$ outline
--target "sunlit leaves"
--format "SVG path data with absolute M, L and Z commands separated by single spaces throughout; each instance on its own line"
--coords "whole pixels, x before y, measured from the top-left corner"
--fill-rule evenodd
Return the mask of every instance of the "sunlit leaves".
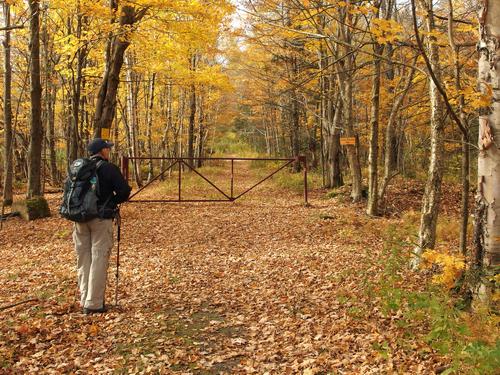
M 403 27 L 399 23 L 391 19 L 389 20 L 379 18 L 375 18 L 371 20 L 370 32 L 372 32 L 376 39 L 378 43 L 382 44 L 389 43 L 393 43 L 398 40 L 402 39 Z

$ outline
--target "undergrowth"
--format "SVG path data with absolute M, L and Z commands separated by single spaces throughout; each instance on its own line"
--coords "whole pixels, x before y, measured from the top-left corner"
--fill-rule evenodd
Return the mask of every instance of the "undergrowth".
M 388 316 L 399 314 L 400 318 L 398 324 L 406 331 L 405 339 L 410 344 L 417 336 L 425 341 L 436 352 L 448 359 L 449 364 L 442 374 L 496 374 L 500 365 L 500 342 L 498 336 L 498 317 L 492 316 L 486 311 L 467 312 L 460 310 L 457 298 L 452 296 L 446 288 L 431 283 L 430 278 L 420 286 L 409 286 L 406 275 L 410 272 L 407 267 L 410 255 L 409 246 L 412 234 L 416 233 L 415 222 L 403 220 L 402 224 L 390 226 L 387 232 L 384 259 L 384 277 L 378 281 L 378 285 L 370 287 L 370 293 L 374 292 L 379 296 L 380 310 Z
M 296 172 L 292 172 L 292 166 L 287 166 L 270 178 L 271 180 L 277 187 L 299 193 L 303 192 L 304 188 L 304 171 Z M 276 170 L 285 164 L 285 161 L 252 161 L 251 167 L 259 178 L 263 178 Z M 322 175 L 316 171 L 309 171 L 307 181 L 309 190 L 318 189 L 322 187 Z

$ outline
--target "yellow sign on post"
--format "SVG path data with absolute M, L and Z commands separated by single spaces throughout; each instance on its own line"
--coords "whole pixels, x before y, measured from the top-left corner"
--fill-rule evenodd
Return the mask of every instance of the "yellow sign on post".
M 341 137 L 340 139 L 340 143 L 342 146 L 349 145 L 355 145 L 356 143 L 356 138 L 354 137 Z
M 110 140 L 110 128 L 101 128 L 101 138 L 106 140 Z

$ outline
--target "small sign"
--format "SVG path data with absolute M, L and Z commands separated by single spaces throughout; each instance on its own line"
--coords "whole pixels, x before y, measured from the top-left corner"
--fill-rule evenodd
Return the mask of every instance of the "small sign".
M 110 128 L 101 128 L 101 138 L 106 140 L 110 140 Z
M 356 143 L 356 138 L 354 137 L 341 137 L 340 139 L 340 143 L 342 146 L 349 145 L 355 145 Z

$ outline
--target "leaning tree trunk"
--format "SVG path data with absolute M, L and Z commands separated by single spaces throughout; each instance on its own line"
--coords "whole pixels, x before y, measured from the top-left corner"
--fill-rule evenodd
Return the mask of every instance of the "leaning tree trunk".
M 121 8 L 119 23 L 119 29 L 116 35 L 111 39 L 107 55 L 106 68 L 102 82 L 98 94 L 94 122 L 94 136 L 109 138 L 110 134 L 110 130 L 115 114 L 117 101 L 116 100 L 121 70 L 124 60 L 124 54 L 130 43 L 129 33 L 132 26 L 140 20 L 146 12 L 146 7 L 138 11 L 132 6 L 126 5 Z M 111 1 L 111 8 L 114 10 L 118 9 L 117 1 Z
M 480 110 L 479 123 L 479 144 L 480 152 L 478 158 L 478 183 L 477 206 L 475 225 L 475 252 L 473 262 L 473 270 L 476 275 L 476 295 L 481 303 L 490 302 L 494 288 L 492 280 L 497 273 L 500 262 L 500 153 L 498 139 L 493 138 L 500 134 L 500 103 L 499 99 L 500 67 L 499 37 L 500 33 L 500 3 L 496 0 L 484 0 L 479 19 L 480 23 L 479 62 L 479 82 L 483 93 L 487 95 L 493 94 L 490 107 Z
M 133 64 L 132 57 L 130 53 L 126 58 L 127 97 L 126 104 L 130 138 L 130 149 L 132 157 L 139 157 L 140 149 L 139 151 L 138 135 L 137 137 L 138 131 L 137 101 L 138 93 L 138 79 L 132 68 Z M 135 180 L 138 187 L 142 186 L 141 164 L 139 159 L 132 159 Z
M 432 79 L 429 78 L 429 90 L 431 113 L 430 123 L 431 125 L 431 151 L 427 180 L 424 194 L 422 202 L 421 215 L 418 243 L 414 251 L 416 257 L 412 260 L 412 264 L 415 268 L 420 262 L 420 256 L 424 250 L 435 246 L 437 222 L 441 197 L 441 188 L 443 172 L 444 142 L 444 107 L 442 99 L 437 87 Z M 438 80 L 440 80 L 440 62 L 438 46 L 436 39 L 433 35 L 435 31 L 433 7 L 432 1 L 426 2 L 422 0 L 421 3 L 426 12 L 426 30 L 429 35 L 427 40 L 429 57 L 430 64 Z
M 13 200 L 13 192 L 12 188 L 13 180 L 13 174 L 12 141 L 13 137 L 12 120 L 11 90 L 12 76 L 11 56 L 10 45 L 10 33 L 9 29 L 10 25 L 10 5 L 4 1 L 3 10 L 6 30 L 5 33 L 5 37 L 3 42 L 4 50 L 4 125 L 4 169 L 3 192 L 3 205 L 11 205 Z
M 42 195 L 41 171 L 43 132 L 41 117 L 41 106 L 42 90 L 40 76 L 40 43 L 39 32 L 40 28 L 39 17 L 40 12 L 38 0 L 29 0 L 30 12 L 30 52 L 31 64 L 30 68 L 31 90 L 31 122 L 30 135 L 29 158 L 28 185 L 28 190 L 27 197 L 31 198 Z

